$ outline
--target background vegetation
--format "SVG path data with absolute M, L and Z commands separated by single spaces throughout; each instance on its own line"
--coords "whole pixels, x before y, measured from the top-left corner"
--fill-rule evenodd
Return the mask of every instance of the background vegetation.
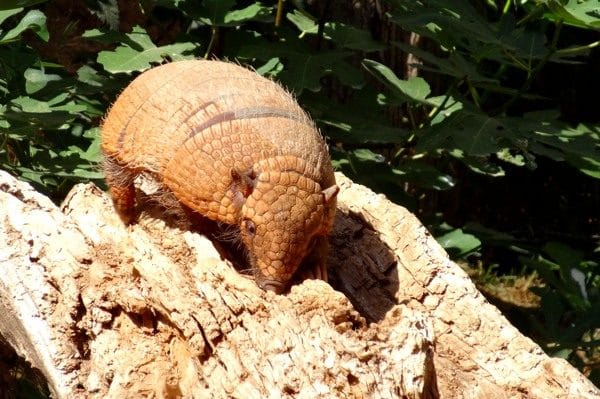
M 110 0 L 6 0 L 0 3 L 0 167 L 35 185 L 58 202 L 74 183 L 91 180 L 101 185 L 99 136 L 102 117 L 117 95 L 138 73 L 166 61 L 194 58 L 225 58 L 249 65 L 292 90 L 328 138 L 336 168 L 416 213 L 454 258 L 468 270 L 484 292 L 510 317 L 513 323 L 539 343 L 549 354 L 566 358 L 600 386 L 600 230 L 600 107 L 597 99 L 600 92 L 600 2 L 596 0 L 508 0 L 338 1 L 148 0 L 132 1 Z

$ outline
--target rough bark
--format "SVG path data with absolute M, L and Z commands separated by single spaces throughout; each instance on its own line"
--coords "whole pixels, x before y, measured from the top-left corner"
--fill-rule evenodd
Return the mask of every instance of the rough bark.
M 0 235 L 6 238 L 0 245 L 0 333 L 45 376 L 55 397 L 142 397 L 335 398 L 339 397 L 400 398 L 504 398 L 597 397 L 600 393 L 587 379 L 561 359 L 549 359 L 537 345 L 522 335 L 482 297 L 462 270 L 456 266 L 412 214 L 340 175 L 339 209 L 334 229 L 330 259 L 331 284 L 310 279 L 296 285 L 285 296 L 264 292 L 232 267 L 208 239 L 197 233 L 169 227 L 162 220 L 146 217 L 137 225 L 125 228 L 112 209 L 108 196 L 93 185 L 77 185 L 60 208 L 28 186 L 0 171 Z

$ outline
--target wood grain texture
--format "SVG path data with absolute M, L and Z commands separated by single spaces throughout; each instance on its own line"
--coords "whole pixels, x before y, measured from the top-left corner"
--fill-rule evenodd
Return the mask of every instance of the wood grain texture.
M 30 188 L 0 171 L 0 233 L 8 239 L 0 248 L 0 333 L 47 376 L 56 398 L 188 397 L 201 398 L 405 398 L 597 398 L 600 391 L 563 360 L 548 358 L 537 345 L 522 335 L 484 298 L 411 213 L 337 174 L 341 187 L 338 215 L 331 238 L 333 248 L 329 261 L 333 287 L 316 279 L 294 285 L 286 296 L 260 290 L 252 281 L 235 271 L 203 235 L 166 227 L 162 221 L 145 217 L 136 225 L 125 228 L 111 208 L 110 198 L 92 185 L 77 185 L 60 209 Z

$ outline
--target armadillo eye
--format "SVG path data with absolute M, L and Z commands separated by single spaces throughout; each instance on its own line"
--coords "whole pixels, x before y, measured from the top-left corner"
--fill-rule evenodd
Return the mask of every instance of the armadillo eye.
M 253 236 L 254 235 L 256 231 L 256 227 L 253 221 L 248 219 L 247 218 L 244 222 L 244 227 L 246 231 L 248 234 Z

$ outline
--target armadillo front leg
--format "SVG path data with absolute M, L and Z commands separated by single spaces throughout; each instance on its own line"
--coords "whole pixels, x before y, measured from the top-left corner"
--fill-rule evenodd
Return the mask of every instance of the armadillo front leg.
M 329 243 L 327 237 L 320 236 L 315 238 L 315 243 L 311 252 L 307 256 L 302 263 L 300 275 L 301 279 L 319 279 L 328 282 L 328 267 L 327 263 Z
M 121 165 L 111 157 L 107 156 L 104 160 L 103 165 L 106 181 L 109 187 L 114 206 L 122 221 L 126 224 L 131 224 L 136 220 L 135 197 L 135 189 L 134 182 L 135 174 L 126 167 Z

